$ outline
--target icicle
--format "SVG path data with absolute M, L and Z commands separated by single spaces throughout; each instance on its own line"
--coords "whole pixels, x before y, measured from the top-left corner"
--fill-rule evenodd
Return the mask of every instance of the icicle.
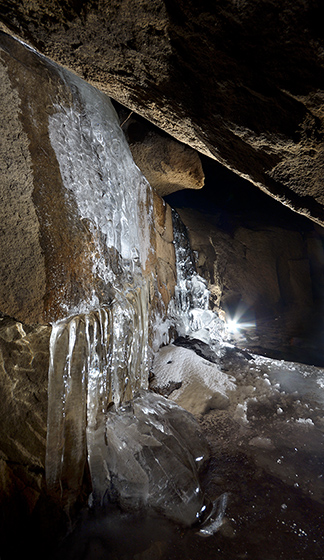
M 102 460 L 102 451 L 105 446 L 104 434 L 103 427 L 108 407 L 112 399 L 112 384 L 110 368 L 112 357 L 112 338 L 113 334 L 112 323 L 112 311 L 109 307 L 108 309 L 101 309 L 97 312 L 90 313 L 87 317 L 88 357 L 88 382 L 87 405 L 87 442 L 88 460 L 92 482 L 93 486 L 104 485 L 105 472 Z M 98 349 L 102 355 L 101 363 L 99 363 L 98 356 Z
M 58 322 L 53 327 L 50 342 L 50 355 L 49 378 L 48 432 L 46 458 L 46 474 L 47 484 L 53 493 L 60 497 L 67 496 L 67 503 L 75 498 L 79 491 L 82 480 L 86 455 L 86 440 L 85 436 L 86 418 L 86 391 L 87 385 L 86 338 L 84 318 L 82 316 Z
M 147 341 L 146 297 L 138 290 L 126 297 L 118 293 L 113 303 L 109 306 L 57 322 L 53 327 L 50 346 L 49 391 L 48 426 L 46 462 L 46 474 L 47 486 L 53 494 L 60 498 L 63 504 L 68 507 L 74 501 L 80 490 L 87 454 L 93 484 L 96 489 L 105 486 L 104 456 L 106 445 L 104 434 L 107 411 L 112 402 L 116 405 L 131 399 L 140 388 L 146 388 L 148 376 L 146 355 Z

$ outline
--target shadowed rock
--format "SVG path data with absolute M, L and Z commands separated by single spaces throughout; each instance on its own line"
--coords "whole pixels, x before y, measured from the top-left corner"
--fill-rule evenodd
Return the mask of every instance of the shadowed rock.
M 269 0 L 256 2 L 252 0 L 212 2 L 204 0 L 200 3 L 163 0 L 105 0 L 99 3 L 94 1 L 37 0 L 30 5 L 16 0 L 6 0 L 1 4 L 0 17 L 6 27 L 56 61 L 66 66 L 119 101 L 187 144 L 214 158 L 254 183 L 281 202 L 319 222 L 324 223 L 322 176 L 323 172 L 323 109 L 324 87 L 323 37 L 321 24 L 321 4 L 319 0 L 273 2 Z

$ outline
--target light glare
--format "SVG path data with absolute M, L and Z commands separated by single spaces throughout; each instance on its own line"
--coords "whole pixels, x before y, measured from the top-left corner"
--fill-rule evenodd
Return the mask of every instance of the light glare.
M 228 319 L 227 322 L 227 327 L 229 332 L 234 334 L 238 332 L 239 331 L 239 327 L 238 322 L 234 319 Z

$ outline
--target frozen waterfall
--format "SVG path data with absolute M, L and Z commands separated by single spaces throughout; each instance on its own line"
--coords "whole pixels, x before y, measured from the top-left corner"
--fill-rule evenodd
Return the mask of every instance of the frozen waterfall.
M 104 423 L 109 406 L 131 399 L 140 388 L 147 388 L 147 379 L 146 358 L 147 344 L 143 336 L 147 319 L 145 315 L 145 306 L 140 299 L 142 292 L 138 292 L 138 299 L 133 295 L 132 302 L 119 296 L 108 306 L 59 321 L 53 326 L 50 344 L 48 431 L 46 466 L 47 485 L 57 493 L 64 493 L 68 502 L 75 499 L 80 490 L 87 453 L 93 481 L 98 477 L 97 443 L 99 438 L 104 436 Z
M 178 406 L 148 392 L 148 328 L 149 286 L 144 273 L 151 248 L 150 236 L 152 204 L 150 187 L 135 165 L 113 109 L 107 97 L 70 73 L 60 70 L 62 79 L 72 92 L 73 104 L 69 107 L 57 104 L 56 113 L 49 118 L 49 136 L 58 161 L 68 203 L 72 200 L 80 218 L 93 239 L 92 258 L 94 284 L 87 300 L 81 302 L 78 308 L 66 306 L 66 317 L 53 324 L 50 347 L 48 426 L 46 461 L 46 479 L 49 490 L 68 511 L 79 495 L 87 461 L 89 466 L 92 487 L 91 504 L 101 506 L 112 500 L 117 500 L 120 506 L 135 507 L 148 506 L 185 525 L 194 523 L 204 509 L 204 496 L 200 487 L 198 472 L 208 453 L 195 420 Z
M 224 340 L 224 323 L 217 314 L 209 309 L 209 298 L 210 294 L 208 289 L 206 280 L 197 273 L 193 254 L 191 248 L 187 230 L 176 211 L 172 209 L 173 228 L 177 275 L 177 281 L 174 300 L 170 304 L 169 312 L 176 325 L 177 331 L 180 336 L 192 336 L 217 347 Z
M 147 307 L 147 285 L 143 274 L 149 250 L 150 228 L 150 188 L 133 161 L 113 107 L 107 97 L 70 73 L 60 69 L 61 77 L 72 93 L 74 102 L 71 107 L 56 106 L 57 112 L 49 118 L 49 136 L 58 161 L 68 201 L 72 197 L 80 218 L 91 233 L 95 243 L 92 254 L 94 285 L 88 301 L 82 301 L 78 309 L 66 308 L 67 317 L 53 325 L 50 348 L 48 430 L 46 466 L 47 483 L 51 490 L 62 494 L 64 501 L 73 500 L 80 488 L 87 452 L 91 471 L 96 478 L 96 456 L 93 446 L 109 406 L 131 398 L 138 389 L 147 387 L 147 342 L 148 330 Z

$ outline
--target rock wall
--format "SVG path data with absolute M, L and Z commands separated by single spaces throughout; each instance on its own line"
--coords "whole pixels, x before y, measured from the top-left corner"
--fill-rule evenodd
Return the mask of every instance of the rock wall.
M 278 332 L 285 330 L 285 337 L 303 336 L 312 329 L 311 325 L 319 325 L 318 321 L 323 309 L 323 292 L 324 278 L 323 265 L 324 259 L 323 228 L 303 230 L 298 227 L 294 228 L 292 224 L 282 227 L 254 222 L 247 226 L 238 225 L 230 233 L 218 225 L 216 216 L 203 214 L 191 209 L 178 209 L 179 213 L 188 230 L 191 245 L 195 255 L 198 273 L 207 280 L 211 294 L 211 306 L 217 309 L 223 309 L 232 317 L 236 311 L 244 310 L 261 324 L 276 320 L 276 328 Z
M 0 420 L 0 549 L 2 558 L 16 557 L 17 549 L 22 553 L 26 546 L 30 546 L 34 539 L 36 552 L 42 540 L 41 531 L 42 526 L 47 539 L 51 532 L 50 523 L 54 532 L 55 519 L 60 517 L 52 509 L 53 518 L 51 524 L 48 518 L 42 518 L 41 509 L 46 502 L 45 495 L 45 471 L 44 473 L 47 425 L 47 378 L 49 351 L 50 326 L 42 325 L 31 327 L 18 322 L 11 318 L 0 315 L 0 393 L 1 397 Z M 17 540 L 17 527 L 20 527 L 20 536 Z M 38 529 L 35 535 L 35 525 Z
M 148 119 L 178 139 L 212 157 L 253 182 L 281 202 L 323 224 L 324 220 L 323 183 L 323 108 L 324 88 L 323 35 L 320 23 L 322 6 L 320 0 L 274 2 L 270 0 L 225 0 L 217 3 L 206 0 L 199 2 L 179 0 L 104 0 L 99 3 L 95 1 L 36 0 L 26 3 L 19 0 L 4 0 L 0 7 L 0 19 L 5 27 L 56 61 L 69 68 L 125 105 Z

